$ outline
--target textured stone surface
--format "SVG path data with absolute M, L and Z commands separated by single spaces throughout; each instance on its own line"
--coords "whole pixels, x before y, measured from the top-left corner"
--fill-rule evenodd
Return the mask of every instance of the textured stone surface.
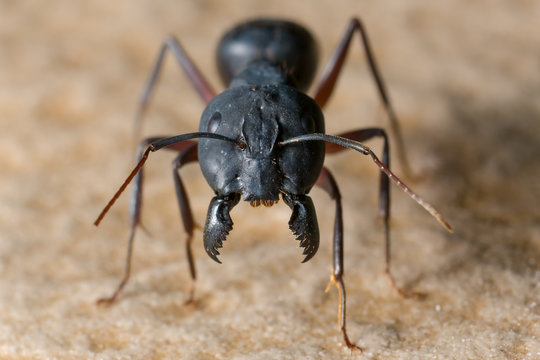
M 364 1 L 266 1 L 85 1 L 0 1 L 0 359 L 333 359 L 337 358 L 394 359 L 534 359 L 540 357 L 540 206 L 540 161 L 540 102 L 538 26 L 540 3 L 533 1 Z M 113 307 L 97 308 L 93 301 L 112 292 L 122 273 L 127 233 L 129 197 L 126 193 L 97 230 L 91 223 L 131 168 L 133 156 L 132 120 L 138 96 L 162 40 L 168 33 L 176 34 L 216 88 L 220 88 L 213 56 L 220 35 L 237 21 L 260 15 L 284 16 L 303 22 L 318 37 L 324 64 L 353 14 L 363 18 L 403 127 L 411 162 L 420 179 L 409 184 L 442 211 L 457 231 L 451 236 L 404 194 L 393 187 L 393 269 L 401 285 L 428 293 L 426 300 L 400 299 L 389 287 L 383 272 L 382 229 L 376 218 L 377 169 L 368 159 L 348 152 L 327 160 L 344 193 L 349 336 L 365 350 L 364 356 L 344 349 L 337 327 L 337 292 L 323 293 L 331 271 L 332 204 L 319 189 L 312 192 L 320 220 L 322 246 L 314 259 L 301 265 L 301 251 L 286 227 L 290 211 L 282 202 L 269 209 L 253 209 L 243 202 L 231 213 L 236 225 L 222 251 L 223 266 L 212 262 L 203 251 L 201 232 L 195 233 L 195 249 L 199 274 L 196 306 L 182 306 L 190 284 L 170 168 L 172 153 L 154 154 L 149 163 L 143 220 L 151 235 L 141 232 L 136 241 L 133 278 L 121 300 Z M 387 125 L 356 38 L 341 81 L 325 112 L 329 134 L 365 126 Z M 174 134 L 195 130 L 203 106 L 170 58 L 143 130 L 144 134 Z M 196 165 L 183 170 L 196 218 L 202 224 L 211 194 Z

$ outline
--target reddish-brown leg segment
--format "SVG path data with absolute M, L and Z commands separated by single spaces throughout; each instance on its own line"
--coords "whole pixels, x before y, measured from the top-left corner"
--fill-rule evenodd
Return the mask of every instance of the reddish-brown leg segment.
M 198 227 L 197 226 L 194 220 L 188 196 L 180 177 L 179 171 L 182 166 L 190 162 L 198 161 L 197 143 L 193 142 L 190 146 L 186 148 L 177 156 L 173 162 L 173 175 L 178 203 L 183 225 L 187 236 L 186 241 L 186 252 L 190 274 L 192 281 L 191 287 L 186 304 L 193 303 L 194 298 L 196 275 L 196 269 L 192 249 L 192 242 L 194 229 Z
M 371 73 L 375 81 L 379 95 L 389 118 L 391 131 L 396 140 L 398 157 L 406 175 L 410 176 L 412 175 L 406 154 L 400 126 L 395 112 L 392 105 L 384 82 L 374 57 L 366 31 L 360 19 L 354 17 L 350 22 L 346 31 L 341 41 L 324 69 L 322 77 L 315 92 L 314 99 L 321 108 L 325 106 L 333 91 L 348 53 L 353 35 L 357 30 L 360 34 L 363 46 Z
M 363 350 L 349 340 L 346 329 L 346 298 L 345 287 L 343 277 L 344 272 L 343 247 L 343 225 L 342 212 L 341 195 L 335 179 L 327 168 L 323 168 L 316 183 L 316 185 L 323 189 L 335 202 L 336 206 L 334 227 L 333 250 L 334 248 L 333 263 L 333 270 L 330 283 L 327 289 L 327 292 L 331 285 L 335 284 L 338 289 L 340 302 L 338 316 L 340 329 L 345 343 L 349 349 Z

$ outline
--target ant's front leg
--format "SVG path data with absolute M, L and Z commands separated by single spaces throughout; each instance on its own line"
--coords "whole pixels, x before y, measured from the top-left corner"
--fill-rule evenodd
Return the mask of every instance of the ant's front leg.
M 385 273 L 392 287 L 400 296 L 405 298 L 414 297 L 424 297 L 423 293 L 412 291 L 408 291 L 398 286 L 391 271 L 391 245 L 389 219 L 390 219 L 390 196 L 389 177 L 385 173 L 381 171 L 379 185 L 379 217 L 383 220 L 385 235 L 385 248 L 384 252 L 385 258 Z M 383 138 L 383 150 L 381 158 L 382 163 L 388 168 L 390 168 L 390 155 L 388 138 L 383 128 L 367 128 L 352 131 L 345 133 L 339 135 L 340 137 L 360 142 L 366 141 L 376 137 Z M 332 154 L 347 149 L 334 143 L 326 143 L 325 150 L 327 154 Z
M 329 290 L 331 286 L 335 284 L 339 293 L 339 323 L 343 338 L 345 343 L 348 348 L 363 351 L 363 349 L 350 341 L 346 329 L 346 297 L 344 281 L 343 277 L 344 273 L 343 240 L 343 223 L 341 195 L 335 179 L 327 168 L 323 168 L 316 183 L 320 188 L 327 192 L 331 199 L 335 201 L 336 206 L 335 215 L 334 230 L 333 247 L 334 251 L 333 260 L 333 269 L 330 283 L 325 291 Z

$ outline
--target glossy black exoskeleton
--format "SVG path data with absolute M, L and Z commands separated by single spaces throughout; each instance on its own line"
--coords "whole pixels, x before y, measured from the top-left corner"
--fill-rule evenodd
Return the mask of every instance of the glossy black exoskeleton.
M 294 22 L 272 19 L 260 19 L 240 24 L 224 35 L 218 47 L 217 62 L 222 79 L 229 88 L 217 95 L 173 36 L 165 40 L 141 99 L 137 118 L 139 122 L 147 107 L 167 51 L 171 51 L 200 96 L 207 105 L 202 115 L 198 132 L 168 137 L 154 137 L 145 139 L 139 148 L 137 165 L 94 223 L 98 225 L 106 213 L 131 180 L 135 180 L 131 206 L 131 229 L 124 278 L 113 295 L 98 302 L 112 303 L 122 291 L 130 276 L 132 247 L 136 228 L 140 223 L 140 217 L 143 177 L 142 168 L 150 153 L 165 148 L 179 153 L 172 165 L 178 201 L 187 238 L 186 247 L 191 276 L 194 282 L 196 274 L 191 248 L 192 238 L 195 226 L 187 195 L 178 170 L 187 163 L 198 161 L 205 178 L 216 194 L 210 203 L 203 233 L 205 249 L 211 258 L 219 262 L 217 255 L 233 225 L 230 215 L 231 209 L 242 199 L 254 205 L 270 206 L 282 199 L 293 211 L 288 225 L 303 248 L 306 261 L 315 255 L 319 245 L 319 232 L 314 204 L 308 194 L 313 186 L 318 186 L 330 195 L 336 206 L 334 234 L 334 264 L 330 283 L 337 286 L 340 297 L 340 327 L 346 346 L 361 349 L 348 339 L 345 324 L 345 292 L 343 276 L 343 233 L 341 195 L 333 176 L 323 164 L 325 156 L 348 148 L 370 156 L 381 171 L 379 212 L 385 224 L 386 274 L 399 293 L 404 296 L 409 295 L 396 286 L 390 271 L 389 209 L 390 203 L 389 180 L 393 181 L 428 211 L 447 229 L 452 229 L 434 208 L 423 200 L 389 170 L 389 145 L 386 133 L 382 128 L 359 129 L 335 136 L 325 134 L 322 110 L 334 88 L 354 33 L 359 31 L 371 72 L 389 119 L 404 167 L 408 169 L 397 120 L 372 54 L 365 30 L 358 19 L 352 19 L 341 42 L 327 65 L 313 98 L 305 94 L 314 77 L 317 65 L 317 46 L 309 32 Z M 375 137 L 383 138 L 384 143 L 381 161 L 371 149 L 360 143 Z M 193 299 L 193 286 L 188 300 Z

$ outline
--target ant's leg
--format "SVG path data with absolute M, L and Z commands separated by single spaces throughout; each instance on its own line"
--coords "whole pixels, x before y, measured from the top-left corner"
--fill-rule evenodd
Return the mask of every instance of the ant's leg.
M 318 87 L 313 98 L 322 109 L 327 102 L 333 91 L 338 77 L 341 72 L 343 64 L 349 49 L 352 37 L 355 31 L 359 32 L 370 69 L 375 81 L 379 95 L 381 99 L 390 122 L 391 131 L 396 140 L 399 160 L 407 176 L 413 176 L 407 159 L 402 135 L 398 120 L 392 105 L 382 77 L 375 60 L 366 31 L 360 19 L 354 17 L 350 22 L 345 34 L 342 39 L 325 68 Z
M 130 216 L 130 233 L 128 239 L 128 244 L 125 267 L 123 278 L 112 295 L 108 297 L 101 298 L 97 300 L 97 305 L 108 304 L 112 304 L 122 292 L 130 277 L 131 271 L 131 263 L 134 239 L 137 226 L 140 225 L 140 218 L 142 203 L 143 170 L 143 169 L 135 176 L 129 210 Z M 153 137 L 142 140 L 140 144 L 137 153 L 137 162 L 139 161 L 146 147 L 153 142 L 160 139 L 160 137 Z
M 186 251 L 192 284 L 186 304 L 192 303 L 194 299 L 195 284 L 196 278 L 196 269 L 192 251 L 192 241 L 194 229 L 198 227 L 194 220 L 186 190 L 180 178 L 179 171 L 182 166 L 190 162 L 198 161 L 197 143 L 191 141 L 192 145 L 183 150 L 175 159 L 173 162 L 173 176 L 177 198 L 184 228 L 187 236 L 186 241 Z
M 126 258 L 124 274 L 122 279 L 115 291 L 111 296 L 96 300 L 98 305 L 105 304 L 110 304 L 114 302 L 122 292 L 130 277 L 131 271 L 131 263 L 133 248 L 133 244 L 137 227 L 140 226 L 142 203 L 143 175 L 143 169 L 141 168 L 134 179 L 134 184 L 131 197 L 130 208 L 130 233 L 128 239 L 128 246 Z M 150 144 L 164 137 L 152 137 L 143 140 L 139 146 L 137 158 L 137 163 L 141 160 L 143 153 L 149 144 Z M 195 142 L 187 140 L 168 147 L 172 150 L 181 151 Z
M 335 201 L 336 207 L 336 212 L 334 226 L 334 233 L 333 246 L 334 250 L 333 269 L 331 280 L 326 290 L 327 292 L 331 285 L 335 284 L 338 289 L 340 301 L 339 306 L 339 322 L 341 331 L 346 345 L 351 349 L 357 349 L 361 351 L 363 350 L 349 340 L 346 330 L 346 295 L 343 277 L 344 271 L 343 246 L 343 225 L 342 212 L 341 195 L 336 182 L 332 175 L 327 168 L 323 168 L 315 185 L 320 187 L 329 194 L 330 197 Z
M 403 297 L 420 296 L 420 293 L 406 291 L 398 286 L 391 272 L 390 264 L 391 262 L 391 247 L 389 222 L 390 214 L 390 198 L 389 177 L 381 171 L 379 187 L 379 215 L 383 221 L 385 232 L 385 272 L 389 280 L 392 287 L 396 290 L 399 295 Z M 381 159 L 382 163 L 388 168 L 390 167 L 389 150 L 389 144 L 387 136 L 383 128 L 366 128 L 345 133 L 338 135 L 344 138 L 361 142 L 368 140 L 375 137 L 382 137 L 384 141 L 383 147 L 383 151 Z M 327 154 L 335 153 L 346 149 L 336 144 L 326 142 L 325 149 Z
M 171 51 L 179 65 L 181 66 L 194 88 L 206 105 L 214 97 L 216 93 L 208 82 L 185 51 L 177 39 L 173 36 L 169 36 L 165 40 L 154 63 L 150 76 L 144 88 L 141 96 L 136 114 L 136 131 L 139 132 L 140 130 L 142 119 L 148 107 L 149 101 L 158 79 L 162 68 L 165 55 L 168 49 Z

